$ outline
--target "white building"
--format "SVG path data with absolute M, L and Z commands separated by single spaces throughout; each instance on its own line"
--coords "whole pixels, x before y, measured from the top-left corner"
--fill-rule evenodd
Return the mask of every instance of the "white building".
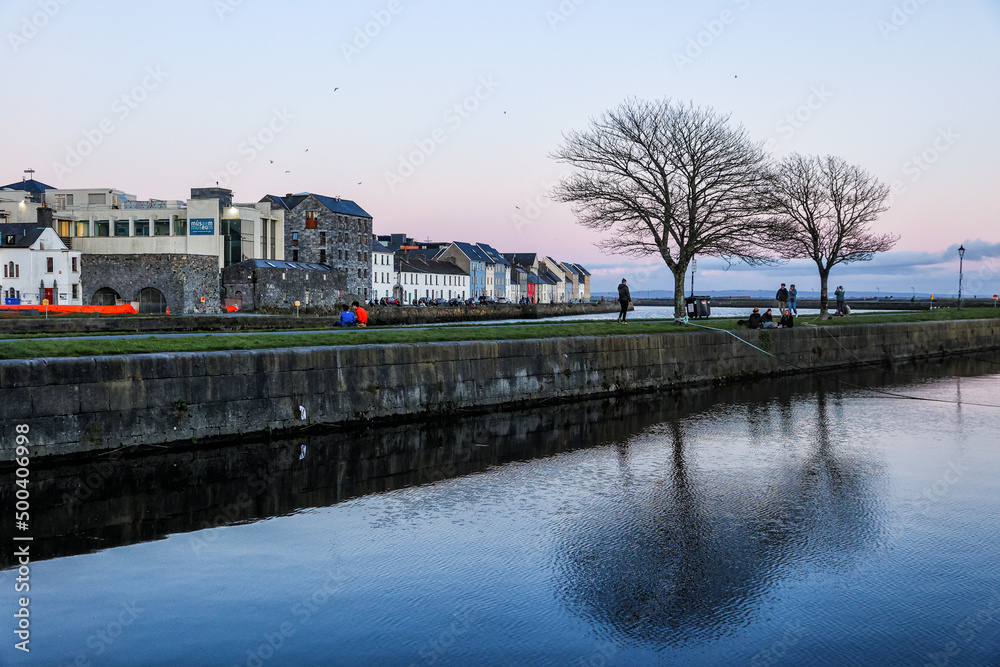
M 373 239 L 371 254 L 371 294 L 373 299 L 392 298 L 395 285 L 399 283 L 394 263 L 394 254 L 389 248 L 379 241 Z
M 423 298 L 448 300 L 457 299 L 465 300 L 469 298 L 469 275 L 460 267 L 452 262 L 435 260 L 431 258 L 435 251 L 424 252 L 414 250 L 395 258 L 400 280 L 397 296 L 404 303 L 413 303 Z
M 15 222 L 0 224 L 0 263 L 2 267 L 0 282 L 0 295 L 6 305 L 41 305 L 46 299 L 50 305 L 83 305 L 80 280 L 81 252 L 69 250 L 53 229 L 40 227 L 37 223 Z

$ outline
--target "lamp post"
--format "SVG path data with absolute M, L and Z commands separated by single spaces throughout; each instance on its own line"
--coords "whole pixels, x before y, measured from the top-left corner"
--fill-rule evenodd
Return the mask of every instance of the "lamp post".
M 692 258 L 692 274 L 691 293 L 691 297 L 694 298 L 694 288 L 695 276 L 697 265 L 696 259 Z
M 959 247 L 958 251 L 960 259 L 960 278 L 959 282 L 958 303 L 958 309 L 961 309 L 962 305 L 962 288 L 963 266 L 963 260 L 965 251 L 964 244 Z

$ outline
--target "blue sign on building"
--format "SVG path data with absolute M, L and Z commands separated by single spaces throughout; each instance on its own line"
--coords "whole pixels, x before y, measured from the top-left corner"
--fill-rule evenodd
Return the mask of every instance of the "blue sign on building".
M 5 305 L 20 305 L 22 301 L 18 298 L 6 298 L 5 301 Z
M 207 219 L 202 218 L 200 219 L 189 219 L 189 235 L 193 236 L 198 235 L 214 235 L 214 219 L 209 218 Z

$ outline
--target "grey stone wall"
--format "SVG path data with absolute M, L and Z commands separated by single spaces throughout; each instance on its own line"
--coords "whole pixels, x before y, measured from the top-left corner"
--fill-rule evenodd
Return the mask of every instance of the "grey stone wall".
M 347 274 L 341 270 L 324 271 L 301 268 L 260 267 L 251 261 L 232 265 L 222 270 L 222 286 L 224 298 L 235 299 L 238 292 L 243 298 L 243 310 L 270 313 L 295 312 L 295 300 L 300 302 L 300 314 L 308 315 L 317 314 L 330 315 L 339 314 L 339 305 L 362 299 L 360 295 L 347 291 Z
M 90 304 L 96 292 L 104 287 L 115 290 L 124 301 L 136 301 L 141 290 L 148 287 L 156 288 L 163 293 L 172 314 L 191 313 L 221 313 L 218 258 L 214 256 L 182 254 L 88 254 L 81 259 L 81 279 L 85 287 L 83 304 Z
M 310 194 L 292 211 L 286 212 L 285 223 L 285 261 L 293 261 L 293 251 L 298 251 L 298 262 L 323 263 L 344 271 L 347 279 L 347 292 L 360 295 L 366 298 L 370 291 L 371 241 L 371 219 L 338 214 L 331 211 Z M 309 211 L 317 212 L 317 229 L 306 229 L 306 218 Z M 293 233 L 298 233 L 298 245 L 293 241 Z M 321 250 L 326 250 L 325 261 L 321 259 Z
M 0 361 L 0 423 L 30 425 L 34 457 L 106 450 L 123 446 L 171 443 L 296 429 L 397 415 L 447 412 L 674 387 L 743 379 L 1000 348 L 1000 323 L 996 320 L 965 321 L 823 327 L 737 332 L 738 337 L 777 356 L 766 355 L 724 332 L 714 332 L 407 345 L 372 345 L 199 353 L 181 353 Z M 0 462 L 13 460 L 12 438 L 0 444 Z

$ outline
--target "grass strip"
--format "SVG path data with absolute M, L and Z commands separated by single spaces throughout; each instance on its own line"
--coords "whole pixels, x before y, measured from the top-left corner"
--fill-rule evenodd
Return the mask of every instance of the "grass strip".
M 400 329 L 371 327 L 357 330 L 337 330 L 326 333 L 262 332 L 255 334 L 234 334 L 227 336 L 194 335 L 178 337 L 150 337 L 121 339 L 61 340 L 22 340 L 0 343 L 0 359 L 24 359 L 113 355 L 142 353 L 247 350 L 297 347 L 375 344 L 414 344 L 474 341 L 513 340 L 583 336 L 604 336 L 693 332 L 703 330 L 664 320 L 635 320 L 624 326 L 616 323 L 610 314 L 606 320 L 565 323 L 510 324 L 438 326 L 421 329 Z M 960 311 L 952 309 L 881 314 L 870 314 L 825 320 L 798 318 L 797 326 L 830 326 L 1000 318 L 1000 308 L 965 308 Z M 722 329 L 737 329 L 736 319 L 700 320 L 699 324 Z

